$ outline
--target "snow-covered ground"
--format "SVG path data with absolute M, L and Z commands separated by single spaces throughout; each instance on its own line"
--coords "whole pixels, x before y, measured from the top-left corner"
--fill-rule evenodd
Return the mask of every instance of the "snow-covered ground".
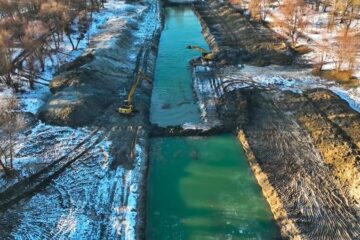
M 235 89 L 255 86 L 270 89 L 276 89 L 287 90 L 299 93 L 307 89 L 320 88 L 325 88 L 329 89 L 348 102 L 353 109 L 360 112 L 360 87 L 353 87 L 345 88 L 334 81 L 331 81 L 316 77 L 311 74 L 311 69 L 301 69 L 294 67 L 275 66 L 261 67 L 251 66 L 245 65 L 245 67 L 230 67 L 222 69 L 222 71 L 216 74 L 216 80 L 213 81 L 225 91 L 230 91 Z M 211 88 L 215 84 L 213 83 L 207 87 Z M 206 89 L 206 85 L 202 88 Z
M 106 24 L 120 18 L 128 18 L 127 13 L 129 8 L 134 8 L 134 6 L 126 4 L 124 1 L 115 0 L 111 0 L 105 3 L 105 7 L 99 12 L 93 13 L 93 20 L 87 32 L 87 40 L 81 41 L 77 50 L 72 50 L 72 46 L 67 38 L 64 38 L 64 41 L 61 46 L 63 54 L 55 54 L 46 60 L 46 65 L 45 72 L 43 72 L 38 81 L 43 82 L 45 81 L 41 79 L 47 79 L 51 81 L 58 68 L 64 63 L 73 61 L 84 52 L 86 51 L 91 40 L 106 30 Z M 40 84 L 35 84 L 35 89 L 31 90 L 24 87 L 25 92 L 16 94 L 21 106 L 21 112 L 36 114 L 51 93 L 50 92 L 48 86 Z M 25 133 L 20 135 L 19 141 L 16 145 L 17 150 L 21 155 L 22 151 L 22 147 L 32 141 L 42 141 L 39 138 L 38 132 L 48 132 L 48 128 L 52 132 L 59 132 L 60 135 L 64 131 L 72 132 L 76 135 L 86 130 L 82 129 L 60 128 L 44 124 L 40 122 L 30 131 L 30 134 Z M 1 88 L 0 94 L 5 98 L 11 95 L 12 90 L 8 88 Z M 66 140 L 68 136 L 58 136 L 61 138 L 65 138 L 65 143 L 60 146 L 54 146 L 59 152 L 67 147 Z M 22 161 L 19 159 L 15 159 L 15 163 L 16 170 L 21 170 L 22 163 L 27 164 L 26 161 Z M 144 7 L 139 6 L 142 11 Z M 57 135 L 52 137 L 57 138 Z M 73 131 L 80 131 L 77 133 Z M 37 151 L 41 151 L 39 148 Z
M 109 152 L 111 142 L 106 139 L 106 133 L 99 132 L 89 139 L 85 147 L 97 143 L 95 147 L 91 147 L 89 151 L 61 173 L 60 177 L 55 177 L 45 189 L 32 196 L 25 204 L 21 204 L 6 211 L 0 218 L 0 223 L 6 226 L 3 221 L 8 221 L 14 229 L 11 235 L 11 239 L 135 239 L 136 230 L 137 201 L 143 165 L 146 158 L 142 139 L 138 139 L 135 146 L 135 168 L 128 170 L 121 167 L 112 167 L 112 158 Z M 33 139 L 26 146 L 22 146 L 19 155 L 18 162 L 25 159 L 20 156 L 33 156 L 26 160 L 30 171 L 42 167 L 37 159 L 43 159 L 47 162 L 51 162 L 73 149 L 78 143 L 90 135 L 90 131 L 83 129 L 78 130 L 61 127 L 49 127 L 45 126 L 33 129 L 32 135 L 38 135 L 37 139 Z M 44 142 L 49 142 L 45 146 Z
M 331 70 L 335 69 L 337 59 L 336 55 L 338 38 L 344 28 L 340 22 L 340 20 L 336 20 L 332 29 L 328 28 L 328 24 L 332 8 L 328 7 L 327 12 L 313 10 L 306 6 L 306 15 L 304 19 L 308 24 L 301 31 L 301 35 L 298 39 L 297 45 L 306 45 L 314 50 L 302 56 L 302 58 L 308 63 L 315 64 L 319 64 L 323 55 L 324 57 L 324 64 L 322 68 L 324 70 Z M 276 22 L 283 17 L 278 7 L 269 8 L 269 13 L 266 20 L 274 31 L 285 37 L 284 32 L 280 26 Z M 354 72 L 354 76 L 360 79 L 360 49 L 358 49 Z M 360 19 L 354 19 L 354 20 L 349 28 L 354 30 L 356 34 L 360 34 Z
M 134 7 L 134 5 L 126 4 L 125 1 L 119 0 L 110 0 L 105 3 L 104 8 L 99 12 L 93 13 L 93 19 L 86 34 L 86 38 L 80 42 L 77 50 L 72 50 L 72 46 L 68 38 L 64 38 L 64 40 L 61 44 L 61 51 L 64 54 L 54 54 L 51 58 L 47 58 L 45 62 L 45 70 L 37 81 L 45 84 L 51 81 L 58 68 L 63 64 L 74 60 L 87 50 L 90 41 L 95 37 L 107 30 L 103 27 L 107 24 L 117 20 L 120 18 L 129 18 L 123 13 L 134 11 L 141 11 L 145 8 L 141 6 Z M 36 84 L 35 90 L 31 90 L 24 87 L 25 93 L 17 94 L 24 111 L 36 114 L 40 107 L 43 105 L 50 93 L 49 89 L 46 85 Z M 76 36 L 72 37 L 76 39 Z
M 13 239 L 135 239 L 137 224 L 135 220 L 137 216 L 139 190 L 141 183 L 143 167 L 147 159 L 144 140 L 140 138 L 136 139 L 134 154 L 134 169 L 112 166 L 113 159 L 110 152 L 111 142 L 106 131 L 100 131 L 88 139 L 94 129 L 52 126 L 39 121 L 20 134 L 16 144 L 14 166 L 18 176 L 14 178 L 4 178 L 0 175 L 0 193 L 17 182 L 35 173 L 73 151 L 86 138 L 86 146 L 90 147 L 88 152 L 61 171 L 59 176 L 52 178 L 51 182 L 47 187 L 30 198 L 21 200 L 21 204 L 15 206 L 0 215 L 0 226 L 6 226 L 12 229 L 9 237 Z M 151 37 L 158 23 L 158 9 L 146 12 L 147 5 L 116 0 L 110 0 L 105 3 L 105 8 L 93 15 L 93 21 L 87 34 L 88 41 L 81 41 L 78 51 L 72 51 L 71 44 L 64 39 L 62 50 L 65 54 L 53 56 L 46 61 L 46 70 L 38 81 L 46 83 L 46 79 L 50 81 L 61 64 L 72 61 L 86 51 L 91 51 L 97 48 L 107 48 L 108 44 L 112 45 L 115 40 L 112 34 L 108 34 L 109 28 L 119 27 L 124 22 L 140 22 L 135 30 L 135 42 L 138 46 Z M 21 112 L 36 114 L 50 94 L 47 86 L 36 83 L 36 88 L 17 95 L 22 107 Z M 10 96 L 10 90 L 2 88 L 1 95 Z M 0 236 L 10 233 L 2 227 L 0 231 Z M 135 53 L 128 57 L 136 59 Z M 154 0 L 149 4 L 155 4 Z M 70 161 L 75 157 L 69 157 Z
M 323 11 L 323 6 L 321 5 L 319 11 L 315 11 L 314 6 L 311 7 L 309 2 L 305 7 L 301 7 L 304 13 L 304 22 L 307 23 L 305 27 L 300 27 L 301 34 L 298 39 L 297 45 L 306 45 L 314 50 L 302 56 L 304 61 L 311 64 L 320 64 L 323 52 L 327 52 L 324 55 L 324 64 L 322 68 L 324 70 L 332 70 L 335 68 L 337 59 L 336 55 L 338 38 L 339 34 L 344 30 L 344 26 L 341 22 L 339 18 L 335 18 L 334 26 L 332 28 L 328 28 L 329 19 L 331 19 L 330 15 L 332 10 L 330 5 L 326 8 L 326 12 Z M 279 20 L 284 19 L 279 7 L 285 2 L 282 0 L 272 2 L 268 8 L 266 8 L 266 20 L 269 24 L 270 28 L 282 36 L 286 39 L 287 37 L 285 33 L 286 31 L 278 24 Z M 243 10 L 245 15 L 250 16 L 249 6 L 250 0 L 236 1 L 238 0 L 232 0 L 234 7 Z M 358 36 L 360 33 L 360 18 L 356 17 L 351 23 L 350 27 Z M 357 59 L 353 75 L 359 79 L 360 79 L 360 49 L 358 46 Z M 347 64 L 343 64 L 344 68 Z
M 246 66 L 242 69 L 238 68 L 230 68 L 226 69 L 218 76 L 219 81 L 223 82 L 225 86 L 228 85 L 227 90 L 234 88 L 250 86 L 254 85 L 269 88 L 278 88 L 297 92 L 311 88 L 324 87 L 329 89 L 348 102 L 351 107 L 360 113 L 360 80 L 359 81 L 359 86 L 345 87 L 338 84 L 333 81 L 322 79 L 311 74 L 311 69 L 304 70 L 304 69 L 289 68 L 277 66 L 261 67 L 262 68 Z M 309 24 L 302 30 L 302 35 L 298 40 L 298 45 L 307 45 L 314 50 L 301 57 L 304 62 L 311 64 L 318 64 L 322 55 L 322 45 L 327 45 L 328 48 L 325 55 L 323 70 L 329 70 L 334 69 L 336 58 L 335 53 L 337 37 L 343 28 L 337 19 L 332 29 L 328 29 L 328 22 L 330 18 L 331 7 L 328 7 L 326 12 L 307 9 L 305 19 Z M 282 18 L 279 8 L 283 1 L 273 2 L 273 6 L 269 8 L 266 20 L 274 31 L 285 37 L 284 32 L 279 26 L 276 21 Z M 355 67 L 353 75 L 360 79 L 360 47 L 358 49 Z M 352 23 L 351 27 L 360 35 L 360 19 L 355 19 Z M 242 6 L 236 5 L 234 6 L 243 9 L 248 7 L 249 1 L 246 0 L 241 2 Z M 250 14 L 246 9 L 245 14 Z

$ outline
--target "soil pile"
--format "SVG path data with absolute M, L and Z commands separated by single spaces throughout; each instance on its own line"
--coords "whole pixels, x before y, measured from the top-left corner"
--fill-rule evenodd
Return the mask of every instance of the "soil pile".
M 39 114 L 40 119 L 50 124 L 72 126 L 74 127 L 79 126 L 89 125 L 109 107 L 115 102 L 119 107 L 125 98 L 135 78 L 136 73 L 139 69 L 139 60 L 143 58 L 146 51 L 142 48 L 143 42 L 137 40 L 137 36 L 134 35 L 137 29 L 147 15 L 151 8 L 147 8 L 139 14 L 134 9 L 134 12 L 129 12 L 129 20 L 120 19 L 107 24 L 104 32 L 99 34 L 90 44 L 89 49 L 79 58 L 75 61 L 60 68 L 59 73 L 49 85 L 53 95 L 41 110 Z M 143 81 L 139 87 L 139 92 L 143 91 L 147 92 L 146 96 L 150 96 L 151 88 L 150 84 Z M 151 50 L 152 45 L 151 40 L 148 44 L 147 48 Z M 148 108 L 141 106 L 141 100 L 138 108 L 143 110 Z
M 293 55 L 289 47 L 284 43 L 284 39 L 280 38 L 276 33 L 260 24 L 255 24 L 250 22 L 240 13 L 229 5 L 222 1 L 214 0 L 209 1 L 199 1 L 195 3 L 194 7 L 202 25 L 204 35 L 212 50 L 215 54 L 215 58 L 221 65 L 228 64 L 235 64 L 240 62 L 246 62 L 254 65 L 263 66 L 271 64 L 284 65 L 292 64 Z
M 228 115 L 221 115 L 225 123 L 237 124 L 240 131 L 238 136 L 246 151 L 251 166 L 278 222 L 283 236 L 287 238 L 296 239 L 356 239 L 360 236 L 359 209 L 359 165 L 358 138 L 359 114 L 353 111 L 345 102 L 328 90 L 322 89 L 308 91 L 303 94 L 273 90 L 247 89 L 226 93 L 223 97 L 219 108 L 230 109 L 239 108 L 238 114 Z M 247 121 L 237 121 L 246 116 Z M 236 106 L 244 106 L 246 110 L 242 108 Z

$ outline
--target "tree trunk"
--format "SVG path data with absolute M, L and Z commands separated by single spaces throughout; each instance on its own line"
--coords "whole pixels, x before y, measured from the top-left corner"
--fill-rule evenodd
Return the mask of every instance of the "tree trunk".
M 72 46 L 72 49 L 75 50 L 76 50 L 76 48 L 74 44 L 70 35 L 71 34 L 66 34 Z
M 13 134 L 11 133 L 9 133 L 9 138 L 10 146 L 9 144 L 10 158 L 10 169 L 13 169 Z

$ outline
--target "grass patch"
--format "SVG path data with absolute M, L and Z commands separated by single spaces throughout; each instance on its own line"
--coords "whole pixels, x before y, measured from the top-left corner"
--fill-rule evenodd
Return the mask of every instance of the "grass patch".
M 332 80 L 333 80 L 342 85 L 349 87 L 354 87 L 359 86 L 360 80 L 353 76 L 353 72 L 351 71 L 347 71 L 327 70 L 323 70 L 315 69 L 311 72 L 316 76 L 319 76 L 325 79 Z

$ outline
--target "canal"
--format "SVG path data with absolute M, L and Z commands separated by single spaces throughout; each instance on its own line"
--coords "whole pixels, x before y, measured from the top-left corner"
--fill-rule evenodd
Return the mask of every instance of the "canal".
M 148 182 L 147 219 L 146 240 L 180 239 L 279 239 L 279 232 L 269 208 L 249 167 L 241 146 L 235 137 L 231 135 L 220 135 L 211 137 L 183 137 L 155 138 L 151 140 L 151 149 Z M 151 111 L 151 122 L 164 126 L 184 124 L 189 122 L 196 123 L 200 122 L 199 111 L 192 88 L 191 70 L 188 61 L 200 54 L 186 49 L 186 45 L 193 44 L 208 48 L 201 34 L 201 28 L 198 20 L 190 8 L 165 8 L 165 26 L 160 40 L 159 53 L 156 69 Z

